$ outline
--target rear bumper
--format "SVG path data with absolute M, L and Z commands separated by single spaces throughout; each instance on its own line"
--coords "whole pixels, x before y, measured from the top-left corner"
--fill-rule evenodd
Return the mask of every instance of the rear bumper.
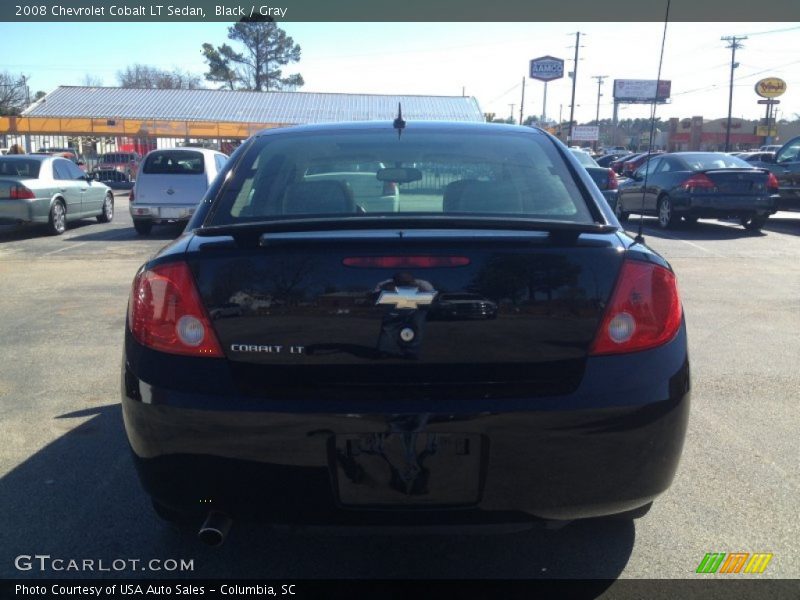
M 8 226 L 19 225 L 36 222 L 42 223 L 47 222 L 49 213 L 50 203 L 49 198 L 31 200 L 23 199 L 18 200 L 12 199 L 8 199 L 0 200 L 0 225 Z
M 150 385 L 136 376 L 127 357 L 123 365 L 122 400 L 125 425 L 143 488 L 163 505 L 206 512 L 211 507 L 276 523 L 327 525 L 369 524 L 444 525 L 515 522 L 540 518 L 569 520 L 614 514 L 643 506 L 668 488 L 676 471 L 686 431 L 690 394 L 685 328 L 675 340 L 660 348 L 626 357 L 601 357 L 588 360 L 580 388 L 568 396 L 461 402 L 456 400 L 384 402 L 378 397 L 367 411 L 362 403 L 286 401 L 180 392 Z M 411 455 L 372 452 L 376 439 L 390 440 L 412 449 Z M 424 480 L 408 471 L 422 468 Z M 128 354 L 138 348 L 129 341 Z
M 718 218 L 752 216 L 756 215 L 767 216 L 775 213 L 778 209 L 778 196 L 774 195 L 755 198 L 751 196 L 747 197 L 739 196 L 716 196 L 710 197 L 702 195 L 673 196 L 673 211 L 682 216 L 692 216 L 702 218 Z
M 133 219 L 151 221 L 155 223 L 181 221 L 188 221 L 191 217 L 196 209 L 196 205 L 178 204 L 165 205 L 132 203 L 129 207 L 129 211 Z

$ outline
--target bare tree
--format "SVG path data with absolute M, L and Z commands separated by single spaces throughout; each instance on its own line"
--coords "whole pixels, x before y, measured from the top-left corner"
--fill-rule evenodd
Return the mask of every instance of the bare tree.
M 116 74 L 121 88 L 170 89 L 195 89 L 200 88 L 200 77 L 191 73 L 177 69 L 170 71 L 139 63 L 128 66 Z
M 0 73 L 0 115 L 17 115 L 24 109 L 27 104 L 29 99 L 26 78 L 22 75 L 13 75 L 6 70 Z
M 88 87 L 99 87 L 103 86 L 103 80 L 101 77 L 87 73 L 86 73 L 82 80 L 82 85 Z

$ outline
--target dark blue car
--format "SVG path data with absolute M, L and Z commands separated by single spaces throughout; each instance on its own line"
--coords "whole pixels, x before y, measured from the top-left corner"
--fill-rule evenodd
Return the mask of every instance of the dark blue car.
M 778 208 L 778 179 L 766 169 L 760 169 L 739 158 L 725 153 L 705 152 L 678 152 L 653 157 L 638 169 L 630 179 L 620 185 L 616 213 L 619 221 L 626 221 L 630 213 L 657 215 L 660 228 L 673 228 L 681 219 L 691 225 L 701 218 L 737 218 L 747 230 L 758 231 Z
M 670 484 L 678 466 L 689 414 L 690 381 L 686 329 L 673 271 L 661 255 L 626 236 L 589 175 L 557 139 L 537 129 L 492 124 L 397 122 L 278 128 L 253 137 L 237 150 L 210 188 L 183 235 L 142 266 L 134 281 L 127 315 L 122 381 L 122 403 L 126 430 L 142 484 L 162 518 L 198 527 L 205 542 L 219 544 L 234 519 L 350 527 L 366 525 L 429 526 L 564 521 L 602 516 L 639 517 Z M 376 180 L 394 185 L 400 197 L 391 210 L 373 210 L 339 173 L 306 176 L 331 160 L 378 164 Z

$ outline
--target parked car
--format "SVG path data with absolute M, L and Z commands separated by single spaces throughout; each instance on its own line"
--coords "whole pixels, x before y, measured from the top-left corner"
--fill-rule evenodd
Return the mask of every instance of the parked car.
M 616 214 L 621 221 L 625 221 L 631 212 L 656 215 L 661 228 L 673 227 L 681 218 L 690 224 L 700 218 L 738 218 L 745 228 L 756 231 L 761 229 L 771 214 L 777 210 L 778 182 L 774 175 L 765 169 L 755 168 L 744 160 L 719 152 L 677 152 L 655 157 L 636 171 L 630 180 L 620 185 Z
M 640 156 L 641 155 L 637 153 L 629 153 L 618 158 L 610 163 L 610 167 L 616 174 L 621 175 L 622 173 L 622 168 L 625 162 L 635 157 Z
M 126 182 L 132 182 L 136 179 L 141 159 L 141 156 L 135 152 L 113 152 L 99 155 L 97 165 L 93 171 L 95 178 L 104 183 L 111 184 Z
M 555 521 L 607 516 L 628 519 L 643 515 L 675 475 L 687 426 L 690 389 L 686 328 L 672 268 L 658 253 L 626 236 L 588 174 L 557 138 L 534 128 L 491 124 L 394 121 L 301 126 L 263 131 L 236 150 L 194 213 L 183 235 L 148 260 L 134 278 L 126 320 L 121 395 L 126 431 L 141 482 L 160 517 L 196 528 L 205 543 L 220 544 L 234 519 L 259 518 L 274 523 L 398 526 Z M 382 163 L 377 180 L 395 182 L 413 210 L 364 214 L 341 181 L 310 179 L 309 166 L 326 161 L 348 161 Z M 428 320 L 438 296 L 475 294 L 497 305 L 496 319 Z M 253 298 L 264 298 L 268 308 L 254 308 Z
M 743 160 L 754 165 L 762 166 L 764 164 L 774 162 L 775 153 L 768 151 L 757 151 L 753 152 L 730 153 Z
M 782 148 L 782 144 L 774 144 L 770 145 L 764 145 L 759 148 L 760 151 L 772 152 L 776 152 Z
M 154 224 L 161 223 L 187 222 L 214 179 L 224 166 L 228 157 L 216 150 L 196 148 L 155 149 L 146 155 L 138 172 L 134 186 L 129 196 L 129 208 L 136 232 L 141 235 L 149 235 Z
M 71 161 L 61 157 L 37 154 L 33 155 L 7 155 L 0 158 L 0 225 L 15 226 L 38 223 L 47 225 L 51 234 L 59 235 L 66 231 L 67 222 L 95 216 L 100 223 L 108 223 L 114 218 L 114 196 L 107 186 L 93 180 L 83 172 Z
M 585 152 L 578 150 L 571 150 L 581 164 L 587 171 L 597 185 L 612 210 L 615 210 L 618 194 L 618 180 L 615 172 L 611 169 L 602 167 L 590 156 Z
M 611 168 L 611 163 L 616 160 L 622 157 L 622 154 L 617 154 L 611 153 L 613 154 L 607 154 L 600 156 L 595 159 L 599 166 Z
M 773 158 L 767 157 L 762 158 L 762 164 L 774 174 L 778 181 L 780 198 L 778 209 L 800 211 L 800 135 L 788 141 L 777 150 Z
M 625 155 L 630 154 L 630 150 L 623 146 L 613 146 L 605 149 L 605 154 L 610 154 Z
M 663 153 L 661 150 L 648 153 L 642 153 L 624 161 L 621 170 L 622 176 L 629 177 L 643 164 L 652 158 L 652 157 Z
M 64 158 L 74 163 L 80 170 L 84 172 L 86 171 L 85 162 L 83 158 L 79 156 L 78 151 L 72 148 L 48 148 L 50 149 L 38 150 L 32 154 L 41 155 L 56 156 Z

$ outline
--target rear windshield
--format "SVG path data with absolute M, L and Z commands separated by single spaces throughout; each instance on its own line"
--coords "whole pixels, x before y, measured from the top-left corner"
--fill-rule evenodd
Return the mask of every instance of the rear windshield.
M 12 158 L 0 158 L 0 176 L 20 177 L 29 178 L 38 178 L 41 164 L 41 161 L 37 160 Z
M 204 165 L 203 154 L 199 152 L 187 151 L 161 151 L 150 154 L 146 159 L 143 169 L 144 174 L 184 174 L 191 175 L 204 173 Z
M 270 135 L 257 139 L 236 167 L 232 178 L 205 225 L 214 225 L 302 217 L 335 217 L 389 213 L 478 215 L 535 218 L 592 224 L 591 213 L 564 159 L 550 140 L 541 134 L 516 132 L 406 130 L 401 137 L 390 130 L 310 132 Z
M 687 163 L 692 170 L 696 171 L 714 169 L 739 168 L 752 168 L 752 165 L 738 157 L 720 153 L 718 154 L 683 154 L 680 158 Z
M 587 153 L 581 150 L 570 150 L 573 154 L 584 167 L 597 167 L 599 166 L 595 160 Z
M 134 160 L 134 156 L 131 154 L 122 154 L 117 153 L 113 154 L 104 154 L 99 157 L 99 162 L 110 163 L 126 163 Z

